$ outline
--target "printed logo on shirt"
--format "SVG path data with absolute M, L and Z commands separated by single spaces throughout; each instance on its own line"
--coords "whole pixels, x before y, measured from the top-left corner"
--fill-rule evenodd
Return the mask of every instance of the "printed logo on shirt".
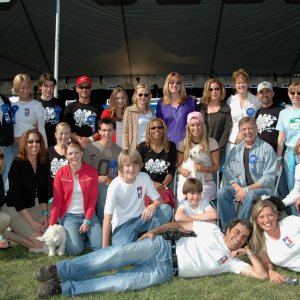
M 142 186 L 138 187 L 137 188 L 137 194 L 138 198 L 142 198 Z
M 25 117 L 30 117 L 30 108 L 25 108 Z
M 269 114 L 262 114 L 258 116 L 256 121 L 258 132 L 261 133 L 264 131 L 266 131 L 270 132 L 274 130 L 275 130 L 277 122 L 277 117 L 274 116 Z
M 288 248 L 291 248 L 296 244 L 287 236 L 282 239 L 285 244 Z
M 220 266 L 227 262 L 228 261 L 228 257 L 229 256 L 225 255 L 219 259 L 218 262 Z
M 53 107 L 45 107 L 44 110 L 44 117 L 45 123 L 57 124 L 55 122 L 55 116 L 56 118 L 55 114 L 54 109 Z
M 96 114 L 93 112 L 89 110 L 83 109 L 84 110 L 78 109 L 74 114 L 75 125 L 79 127 L 82 127 L 84 125 L 90 126 L 89 121 L 88 123 L 88 118 L 91 114 L 92 115 L 96 117 Z
M 53 179 L 59 169 L 65 165 L 69 164 L 67 159 L 59 158 L 61 159 L 55 158 L 51 161 L 51 176 Z
M 170 162 L 166 162 L 165 160 L 155 159 L 156 160 L 150 159 L 145 163 L 145 168 L 148 172 L 153 173 L 162 174 L 166 173 L 170 165 Z

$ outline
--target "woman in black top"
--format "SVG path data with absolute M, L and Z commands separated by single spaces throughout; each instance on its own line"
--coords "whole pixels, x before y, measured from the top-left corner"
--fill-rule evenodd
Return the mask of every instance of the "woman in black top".
M 175 143 L 168 141 L 168 136 L 166 124 L 161 118 L 154 118 L 148 122 L 146 130 L 146 138 L 144 142 L 140 143 L 137 149 L 141 155 L 143 162 L 143 167 L 140 171 L 147 173 L 150 177 L 165 203 L 169 204 L 173 207 L 175 207 L 173 190 L 168 189 L 169 184 L 172 182 L 176 168 L 176 155 L 177 155 Z M 145 204 L 150 205 L 150 200 L 146 196 Z
M 12 233 L 9 233 L 8 238 L 21 244 L 33 252 L 42 252 L 42 243 L 37 241 L 35 238 L 42 235 L 43 231 L 48 227 L 48 195 L 49 169 L 48 165 L 45 161 L 45 157 L 46 149 L 43 137 L 39 131 L 35 129 L 29 129 L 24 132 L 21 137 L 19 143 L 19 151 L 18 156 L 13 162 L 9 174 L 9 189 L 6 198 L 6 205 L 2 208 L 11 216 L 11 225 Z

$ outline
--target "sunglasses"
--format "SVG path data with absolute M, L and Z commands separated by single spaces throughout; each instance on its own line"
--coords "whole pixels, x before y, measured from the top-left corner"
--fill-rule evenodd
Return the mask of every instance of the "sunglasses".
M 218 87 L 214 87 L 216 88 L 209 88 L 209 91 L 219 91 L 221 89 Z
M 300 96 L 300 92 L 290 91 L 292 92 L 289 92 L 293 97 L 295 94 L 299 96 Z
M 152 130 L 159 129 L 163 129 L 163 126 L 159 125 L 161 126 L 151 126 L 150 129 Z
M 140 93 L 139 92 L 138 97 L 142 97 L 143 96 L 148 97 L 150 95 L 146 93 Z
M 179 85 L 182 83 L 178 81 L 170 81 L 169 84 L 172 85 L 177 84 L 175 85 Z
M 40 144 L 41 142 L 41 140 L 28 140 L 27 143 L 30 144 L 35 144 L 33 143 L 37 144 Z
M 88 86 L 79 86 L 77 87 L 81 90 L 86 89 L 86 90 L 91 89 L 91 85 L 86 85 Z

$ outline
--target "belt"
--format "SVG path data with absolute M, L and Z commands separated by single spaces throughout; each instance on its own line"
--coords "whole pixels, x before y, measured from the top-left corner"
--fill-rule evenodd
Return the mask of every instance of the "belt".
M 171 248 L 172 258 L 173 272 L 173 276 L 178 276 L 178 261 L 176 251 L 176 244 L 174 239 L 172 239 L 171 242 Z

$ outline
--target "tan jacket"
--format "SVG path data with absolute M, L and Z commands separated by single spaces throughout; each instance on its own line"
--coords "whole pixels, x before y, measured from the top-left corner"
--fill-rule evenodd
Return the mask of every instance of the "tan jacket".
M 138 118 L 140 114 L 140 111 L 136 105 L 134 104 L 133 106 L 127 107 L 124 113 L 123 120 L 122 142 L 122 148 L 124 149 L 128 149 L 128 148 L 132 149 L 136 149 L 137 147 L 138 124 Z M 153 117 L 153 113 L 151 111 L 152 115 Z

